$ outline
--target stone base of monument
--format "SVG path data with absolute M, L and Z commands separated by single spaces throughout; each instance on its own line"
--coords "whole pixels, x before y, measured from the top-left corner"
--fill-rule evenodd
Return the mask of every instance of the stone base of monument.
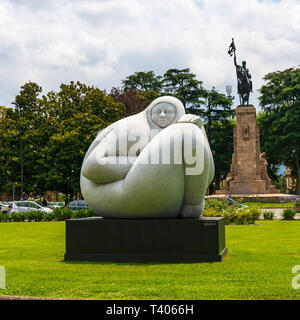
M 89 261 L 112 262 L 146 262 L 159 263 L 163 262 L 176 263 L 205 262 L 220 261 L 227 255 L 227 248 L 225 248 L 225 219 L 220 217 L 193 219 L 106 219 L 99 217 L 75 219 L 66 220 L 66 247 L 65 260 L 70 261 Z

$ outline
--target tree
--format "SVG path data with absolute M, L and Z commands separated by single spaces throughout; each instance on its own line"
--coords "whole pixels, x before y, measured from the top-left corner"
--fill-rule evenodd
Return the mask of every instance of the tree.
M 15 107 L 6 109 L 5 119 L 1 125 L 0 134 L 1 145 L 0 156 L 1 167 L 4 172 L 3 183 L 2 187 L 4 191 L 11 193 L 12 185 L 19 187 L 21 179 L 20 167 L 22 162 L 24 168 L 23 172 L 25 192 L 33 191 L 36 186 L 34 179 L 37 167 L 37 162 L 40 156 L 39 152 L 37 151 L 40 147 L 45 142 L 43 133 L 45 113 L 40 108 L 40 100 L 38 97 L 42 89 L 36 83 L 28 82 L 21 89 L 15 100 Z M 22 143 L 22 153 L 20 149 Z M 21 162 L 21 154 L 23 158 Z
M 205 91 L 202 87 L 202 82 L 196 79 L 196 75 L 190 72 L 189 68 L 180 70 L 178 69 L 170 69 L 165 72 L 164 76 L 156 76 L 153 71 L 143 72 L 137 72 L 122 80 L 122 88 L 124 92 L 134 90 L 145 93 L 148 92 L 155 92 L 159 94 L 176 96 L 180 100 L 181 100 L 185 107 L 196 106 L 203 104 L 202 98 L 204 97 Z
M 88 148 L 96 136 L 98 131 L 105 128 L 110 124 L 120 119 L 124 111 L 124 105 L 120 103 L 115 102 L 112 97 L 108 97 L 104 92 L 97 88 L 80 83 L 71 82 L 69 85 L 61 84 L 59 92 L 49 92 L 44 99 L 50 114 L 51 118 L 49 125 L 53 125 L 55 129 L 50 138 L 47 146 L 45 146 L 47 156 L 44 161 L 52 165 L 44 179 L 48 189 L 60 191 L 72 198 L 75 193 L 80 191 L 79 180 L 80 182 L 80 172 L 83 159 Z
M 196 75 L 190 72 L 189 68 L 180 70 L 178 69 L 171 69 L 167 70 L 163 77 L 163 93 L 165 94 L 172 95 L 178 98 L 184 104 L 185 108 L 194 107 L 194 108 L 199 107 L 204 103 L 204 99 L 205 91 L 202 87 L 202 82 L 196 79 Z
M 150 71 L 146 72 L 135 72 L 134 74 L 127 77 L 123 80 L 122 81 L 122 88 L 124 92 L 128 91 L 132 89 L 139 91 L 153 91 L 160 92 L 162 85 L 161 80 L 162 76 L 156 76 L 153 71 Z
M 119 102 L 124 104 L 125 105 L 125 109 L 124 114 L 125 117 L 133 115 L 142 111 L 155 99 L 159 97 L 158 93 L 152 90 L 148 91 L 139 91 L 132 89 L 129 90 L 124 92 L 118 88 L 113 87 L 110 92 L 109 96 L 113 98 L 115 102 Z
M 225 179 L 226 175 L 230 170 L 230 166 L 232 158 L 233 148 L 233 133 L 234 121 L 232 120 L 234 116 L 234 110 L 231 109 L 232 103 L 232 98 L 228 97 L 212 88 L 212 90 L 205 90 L 204 95 L 204 107 L 198 106 L 189 108 L 188 111 L 192 113 L 200 116 L 203 120 L 213 156 L 215 165 L 215 174 L 213 182 L 210 186 L 209 191 L 211 195 L 215 189 L 220 189 L 220 182 Z
M 259 91 L 260 93 L 259 100 L 264 112 L 259 115 L 258 122 L 261 133 L 261 142 L 262 150 L 266 152 L 268 162 L 275 168 L 282 164 L 291 169 L 292 176 L 296 179 L 296 194 L 300 194 L 300 68 L 289 68 L 289 69 L 269 73 L 263 78 L 266 82 Z
M 0 194 L 2 192 L 4 188 L 3 188 L 6 183 L 5 171 L 4 162 L 5 159 L 3 154 L 1 151 L 3 151 L 4 147 L 4 142 L 3 135 L 4 131 L 3 131 L 5 120 L 6 122 L 6 109 L 4 106 L 0 106 Z
M 41 195 L 47 190 L 59 191 L 72 196 L 79 191 L 79 179 L 81 166 L 85 153 L 97 134 L 99 130 L 120 119 L 124 111 L 124 105 L 116 102 L 102 91 L 97 88 L 84 85 L 79 82 L 61 85 L 59 92 L 50 91 L 47 95 L 39 96 L 43 89 L 31 81 L 22 86 L 20 92 L 16 97 L 16 108 L 5 108 L 5 119 L 0 116 L 0 170 L 1 186 L 5 191 L 10 193 L 13 182 L 19 188 L 20 174 L 20 150 L 19 146 L 20 128 L 23 147 L 24 179 L 24 193 L 33 192 Z

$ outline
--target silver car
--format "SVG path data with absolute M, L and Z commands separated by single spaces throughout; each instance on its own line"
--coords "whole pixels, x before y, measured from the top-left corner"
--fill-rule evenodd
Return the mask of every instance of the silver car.
M 43 207 L 35 202 L 27 200 L 28 201 L 22 201 L 10 202 L 9 205 L 10 210 L 9 213 L 18 212 L 26 212 L 34 210 L 39 210 L 44 212 L 49 213 L 53 211 L 51 208 Z

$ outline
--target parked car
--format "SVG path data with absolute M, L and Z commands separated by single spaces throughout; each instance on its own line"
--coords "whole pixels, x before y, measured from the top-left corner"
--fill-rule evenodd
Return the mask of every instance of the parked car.
M 7 213 L 20 212 L 27 212 L 33 210 L 39 210 L 44 212 L 49 213 L 53 211 L 51 208 L 44 207 L 33 201 L 32 201 L 26 200 L 28 201 L 23 201 L 9 202 L 9 212 Z
M 6 202 L 2 202 L 0 205 L 0 212 L 3 213 L 8 213 L 9 211 L 9 204 Z
M 229 197 L 225 197 L 211 196 L 205 196 L 205 200 L 210 200 L 210 199 L 222 201 L 226 202 L 229 205 L 233 205 L 237 206 L 241 208 L 243 207 L 248 208 L 248 206 L 244 204 L 239 203 L 233 199 Z
M 239 203 L 233 199 L 228 197 L 229 198 L 226 198 L 227 203 L 230 205 L 235 205 L 239 207 L 244 207 L 248 208 L 248 206 L 244 204 Z
M 53 209 L 59 208 L 63 208 L 65 204 L 63 203 L 65 202 L 48 202 L 48 206 Z
M 73 209 L 71 210 L 76 210 L 87 209 L 88 207 L 88 206 L 85 200 L 75 200 L 70 202 L 69 202 L 67 206 L 64 208 Z

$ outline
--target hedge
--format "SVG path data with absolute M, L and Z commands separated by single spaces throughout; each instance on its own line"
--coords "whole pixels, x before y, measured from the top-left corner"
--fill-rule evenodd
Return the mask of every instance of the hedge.
M 205 209 L 203 213 L 203 217 L 224 217 L 226 224 L 253 224 L 257 220 L 258 220 L 262 212 L 260 209 L 253 207 L 248 208 L 244 207 L 240 207 L 232 205 L 229 205 L 222 201 L 210 199 L 205 202 Z
M 204 217 L 217 217 L 222 216 L 225 218 L 226 224 L 253 224 L 259 217 L 262 213 L 261 209 L 253 208 L 249 208 L 233 206 L 229 206 L 225 203 L 221 201 L 215 200 L 208 200 L 205 205 L 207 205 L 203 214 Z M 63 221 L 67 219 L 82 218 L 96 216 L 92 209 L 75 210 L 60 208 L 56 208 L 53 212 L 47 213 L 42 211 L 34 210 L 27 212 L 22 213 L 0 214 L 0 222 L 21 222 L 25 221 L 29 222 L 34 221 Z
M 37 210 L 34 210 L 26 212 L 14 212 L 10 214 L 0 214 L 0 222 L 21 222 L 28 221 L 26 222 L 37 221 L 63 221 L 67 219 L 80 218 L 90 217 L 95 216 L 95 214 L 92 209 L 75 210 L 60 208 L 58 208 L 53 210 L 53 211 L 49 213 Z

